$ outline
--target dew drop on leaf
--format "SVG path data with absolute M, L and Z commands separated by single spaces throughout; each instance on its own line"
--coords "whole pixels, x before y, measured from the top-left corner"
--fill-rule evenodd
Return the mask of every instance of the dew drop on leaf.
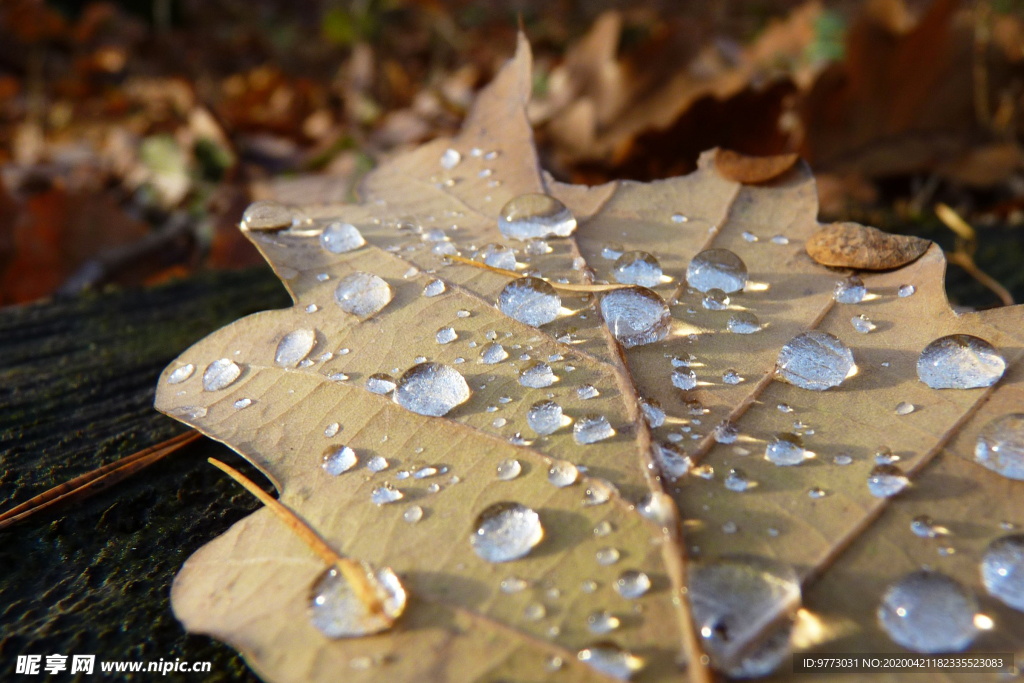
M 896 644 L 916 652 L 931 653 L 957 652 L 965 649 L 972 643 L 978 632 L 974 620 L 979 608 L 977 600 L 968 589 L 952 578 L 935 571 L 919 570 L 909 574 L 887 588 L 878 607 L 877 615 L 880 626 Z
M 808 492 L 808 496 L 812 499 L 821 499 L 827 495 L 826 491 L 820 487 L 812 487 Z
M 241 410 L 247 408 L 253 404 L 252 400 L 248 398 L 242 398 L 234 401 L 233 407 L 237 410 Z
M 984 427 L 978 437 L 975 447 L 975 459 L 990 470 L 1010 479 L 1024 480 L 1024 413 L 1012 413 L 992 420 Z
M 573 233 L 577 224 L 576 219 L 561 201 L 544 194 L 524 194 L 516 197 L 507 202 L 501 210 L 498 223 L 501 233 L 507 237 L 522 241 L 552 237 L 567 237 Z
M 727 489 L 737 492 L 743 492 L 757 485 L 757 483 L 749 478 L 745 471 L 739 468 L 732 468 L 724 480 L 724 484 Z
M 454 328 L 450 326 L 439 328 L 436 333 L 435 338 L 438 344 L 442 344 L 442 345 L 450 343 L 458 338 L 458 335 Z
M 664 477 L 673 482 L 686 475 L 692 467 L 692 461 L 689 456 L 684 453 L 680 447 L 670 443 L 654 443 L 652 447 L 652 455 L 654 460 Z
M 272 230 L 279 230 L 291 227 L 295 218 L 295 213 L 292 208 L 275 201 L 258 201 L 249 205 L 244 212 L 242 218 L 242 227 L 249 230 L 263 231 Z
M 620 627 L 621 621 L 617 616 L 605 610 L 590 613 L 587 618 L 587 626 L 591 633 L 598 634 L 606 634 Z
M 556 431 L 562 426 L 563 418 L 563 411 L 560 405 L 552 401 L 541 401 L 532 405 L 527 414 L 527 422 L 530 428 L 539 435 L 549 435 Z
M 187 380 L 193 376 L 196 367 L 192 364 L 187 364 L 177 368 L 168 375 L 167 380 L 168 384 L 178 384 Z
M 614 564 L 619 561 L 621 554 L 615 547 L 606 547 L 596 550 L 595 557 L 597 563 L 603 566 L 608 566 Z
M 461 162 L 462 156 L 460 152 L 452 148 L 448 148 L 441 156 L 439 162 L 442 168 L 446 170 L 452 170 Z
M 936 524 L 932 518 L 926 515 L 918 515 L 911 521 L 910 528 L 914 535 L 923 538 L 934 538 L 948 533 L 948 529 Z
M 367 563 L 360 563 L 366 576 L 366 584 L 375 595 L 383 609 L 375 610 L 366 605 L 342 571 L 335 567 L 328 568 L 313 585 L 310 598 L 311 619 L 313 626 L 330 639 L 366 636 L 389 629 L 404 611 L 407 597 L 404 588 L 396 575 L 388 567 L 375 571 Z
M 644 595 L 651 588 L 651 581 L 647 574 L 638 570 L 627 570 L 619 576 L 614 585 L 616 592 L 626 599 L 636 599 Z
M 780 466 L 793 466 L 802 464 L 807 457 L 807 452 L 804 447 L 802 438 L 798 434 L 788 433 L 780 433 L 770 439 L 765 449 L 765 458 L 774 464 Z
M 755 314 L 748 311 L 738 311 L 730 315 L 727 325 L 728 329 L 731 333 L 741 334 L 752 334 L 760 331 L 762 327 L 760 321 Z
M 288 333 L 282 338 L 277 347 L 275 355 L 275 363 L 281 367 L 293 367 L 305 358 L 312 350 L 316 342 L 316 332 L 308 329 L 299 329 Z
M 646 662 L 640 657 L 635 655 L 613 643 L 607 642 L 594 644 L 577 652 L 577 659 L 600 673 L 624 681 L 629 679 L 644 668 Z
M 420 521 L 424 515 L 423 509 L 417 505 L 412 505 L 404 511 L 402 516 L 404 521 L 411 524 L 414 524 Z
M 671 382 L 674 386 L 684 391 L 694 389 L 697 385 L 697 378 L 695 372 L 688 368 L 680 368 L 673 371 L 670 376 Z
M 486 244 L 476 256 L 481 259 L 488 266 L 505 270 L 514 271 L 516 268 L 516 259 L 515 252 L 511 249 L 498 244 Z
M 395 403 L 408 410 L 421 415 L 438 417 L 446 414 L 469 399 L 471 393 L 465 378 L 456 370 L 443 364 L 432 362 L 425 362 L 413 366 L 398 379 L 392 398 Z
M 227 358 L 221 358 L 209 364 L 203 374 L 203 388 L 207 391 L 219 391 L 233 384 L 241 376 L 241 368 L 234 362 Z
M 1024 612 L 1024 535 L 1016 534 L 998 538 L 987 547 L 981 562 L 981 576 L 986 589 L 989 594 L 1014 609 Z
M 730 305 L 731 301 L 729 295 L 722 290 L 717 288 L 712 288 L 706 292 L 702 299 L 702 305 L 706 310 L 717 311 L 725 310 Z
M 359 230 L 354 225 L 339 221 L 333 221 L 326 226 L 320 236 L 320 244 L 325 251 L 336 254 L 346 253 L 364 246 L 366 242 Z
M 496 470 L 497 478 L 502 481 L 509 481 L 518 477 L 522 471 L 521 463 L 516 459 L 505 459 L 498 463 Z
M 914 404 L 907 402 L 901 402 L 896 405 L 894 413 L 897 415 L 902 416 L 908 415 L 914 412 L 915 408 Z
M 387 461 L 383 456 L 377 455 L 371 457 L 367 464 L 367 469 L 374 473 L 382 471 L 388 468 L 389 465 Z
M 511 280 L 499 293 L 496 306 L 505 315 L 530 326 L 538 327 L 556 319 L 562 301 L 552 285 L 536 277 L 524 277 Z
M 537 361 L 528 366 L 520 372 L 519 381 L 521 385 L 530 388 L 544 388 L 550 386 L 556 382 L 558 378 L 547 363 Z
M 820 391 L 839 386 L 854 368 L 854 360 L 850 349 L 838 338 L 828 333 L 812 330 L 798 335 L 784 345 L 778 357 L 776 368 L 776 375 L 784 381 L 804 389 Z
M 739 436 L 739 430 L 735 425 L 727 421 L 723 421 L 714 428 L 713 437 L 717 443 L 726 444 L 732 444 L 736 442 Z
M 715 248 L 706 250 L 699 253 L 691 260 L 687 270 L 687 282 L 690 287 L 702 292 L 708 292 L 712 289 L 718 289 L 728 294 L 740 291 L 744 288 L 748 275 L 746 266 L 740 257 L 731 251 L 724 249 Z
M 481 350 L 480 355 L 481 362 L 485 364 L 496 364 L 501 362 L 508 358 L 508 353 L 500 343 L 493 342 L 488 344 Z
M 675 506 L 671 498 L 667 494 L 660 492 L 652 491 L 645 496 L 637 505 L 637 511 L 645 518 L 663 527 L 670 525 L 675 517 Z
M 533 510 L 520 504 L 511 502 L 501 502 L 490 506 L 481 513 L 475 521 L 471 544 L 477 555 L 488 562 L 497 563 L 512 561 L 526 556 L 544 538 L 544 531 L 538 514 Z
M 578 480 L 579 472 L 578 468 L 572 463 L 564 460 L 557 460 L 552 462 L 548 470 L 548 481 L 556 487 L 563 488 L 572 485 Z
M 605 504 L 609 501 L 616 490 L 613 485 L 605 481 L 599 479 L 595 479 L 590 481 L 584 492 L 584 499 L 583 504 L 586 506 L 592 506 Z
M 529 621 L 538 621 L 544 618 L 548 612 L 542 603 L 534 602 L 527 605 L 524 609 L 524 617 Z
M 666 415 L 659 402 L 653 399 L 641 399 L 639 405 L 644 418 L 648 425 L 652 428 L 656 428 L 660 427 L 665 423 Z
M 893 496 L 899 493 L 909 484 L 909 480 L 905 473 L 898 466 L 891 464 L 878 464 L 871 470 L 868 480 L 868 490 L 874 497 L 885 498 Z
M 653 255 L 642 251 L 629 251 L 618 257 L 612 269 L 612 273 L 616 281 L 623 284 L 640 286 L 650 288 L 660 285 L 663 272 L 659 262 Z
M 374 373 L 367 378 L 366 385 L 367 389 L 372 393 L 380 395 L 385 395 L 392 392 L 396 388 L 396 383 L 391 375 L 384 373 Z
M 671 320 L 671 313 L 666 303 L 658 294 L 647 288 L 633 286 L 607 292 L 601 299 L 601 312 L 603 319 L 615 338 L 626 348 L 653 343 L 662 339 L 668 334 Z
M 392 300 L 392 290 L 386 281 L 375 275 L 363 272 L 357 272 L 347 276 L 340 281 L 335 291 L 335 300 L 339 307 L 346 312 L 361 318 L 365 318 L 375 314 L 384 308 Z
M 446 291 L 446 286 L 444 281 L 435 278 L 429 281 L 424 287 L 423 292 L 423 296 L 430 298 L 438 296 Z
M 1006 367 L 1005 359 L 986 341 L 974 336 L 962 334 L 954 334 L 937 339 L 929 344 L 922 352 L 917 363 L 917 372 L 920 380 L 933 389 L 965 389 L 987 387 L 992 385 L 1002 377 Z
M 916 291 L 915 285 L 910 284 L 904 284 L 899 286 L 897 293 L 899 298 L 906 298 L 912 296 Z
M 382 485 L 374 489 L 371 494 L 371 502 L 379 506 L 386 504 L 393 503 L 404 498 L 404 493 L 400 490 L 394 488 L 391 484 L 386 482 Z
M 329 451 L 324 456 L 322 466 L 325 472 L 333 476 L 337 476 L 352 469 L 358 463 L 358 458 L 353 449 L 348 446 L 340 446 Z
M 610 425 L 606 417 L 602 415 L 587 414 L 579 417 L 574 424 L 573 431 L 574 440 L 579 444 L 583 445 L 595 443 L 612 437 L 616 432 Z
M 500 588 L 503 593 L 510 594 L 516 594 L 526 589 L 529 585 L 527 581 L 521 578 L 513 576 L 509 576 L 500 582 Z
M 577 388 L 577 397 L 581 400 L 587 400 L 599 397 L 600 393 L 592 384 L 584 384 Z
M 851 318 L 851 324 L 856 331 L 863 334 L 867 334 L 873 331 L 877 328 L 877 325 L 870 320 L 866 315 L 863 314 L 856 316 Z
M 845 279 L 836 283 L 834 290 L 834 298 L 837 303 L 846 304 L 856 304 L 862 302 L 867 295 L 867 290 L 862 279 L 855 274 Z

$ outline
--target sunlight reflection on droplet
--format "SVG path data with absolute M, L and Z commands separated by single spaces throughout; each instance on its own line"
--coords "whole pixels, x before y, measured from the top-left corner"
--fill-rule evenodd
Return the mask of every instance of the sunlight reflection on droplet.
M 976 628 L 983 630 L 991 630 L 994 626 L 994 621 L 987 615 L 978 613 L 974 617 L 973 622 Z

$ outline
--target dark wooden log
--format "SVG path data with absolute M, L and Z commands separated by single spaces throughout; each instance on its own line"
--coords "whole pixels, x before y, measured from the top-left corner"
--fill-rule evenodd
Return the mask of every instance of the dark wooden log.
M 203 439 L 131 479 L 78 504 L 37 516 L 0 533 L 0 680 L 13 680 L 17 655 L 94 654 L 101 660 L 159 661 L 176 659 L 213 662 L 211 675 L 179 674 L 177 680 L 256 680 L 232 650 L 208 638 L 186 635 L 171 613 L 168 591 L 173 577 L 188 555 L 259 505 L 251 497 L 205 462 L 209 455 L 224 459 L 258 480 L 259 475 L 223 447 Z M 286 292 L 268 269 L 231 273 L 210 273 L 148 289 L 90 294 L 73 299 L 0 309 L 0 510 L 4 510 L 59 483 L 180 433 L 184 427 L 151 408 L 156 380 L 165 365 L 188 346 L 210 332 L 248 313 L 291 304 Z M 151 680 L 144 673 L 133 680 Z

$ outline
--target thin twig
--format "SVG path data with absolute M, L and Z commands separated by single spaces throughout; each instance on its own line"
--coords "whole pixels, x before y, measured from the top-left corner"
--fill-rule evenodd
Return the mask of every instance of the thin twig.
M 943 203 L 938 203 L 934 209 L 939 219 L 958 236 L 955 251 L 947 254 L 947 262 L 959 266 L 978 282 L 997 295 L 1004 305 L 1010 306 L 1015 303 L 1011 293 L 997 281 L 979 268 L 975 262 L 973 256 L 977 248 L 976 230 L 960 216 L 955 210 Z
M 340 570 L 358 598 L 371 614 L 384 614 L 384 606 L 379 597 L 376 588 L 371 584 L 364 566 L 358 561 L 341 556 L 335 551 L 308 525 L 291 510 L 264 491 L 239 471 L 214 458 L 208 458 L 208 462 L 228 475 L 272 511 L 284 524 L 329 565 L 335 566 Z
M 144 449 L 58 485 L 0 514 L 0 531 L 44 510 L 60 505 L 80 500 L 121 481 L 155 463 L 201 437 L 198 432 L 191 431 L 176 436 L 161 443 Z

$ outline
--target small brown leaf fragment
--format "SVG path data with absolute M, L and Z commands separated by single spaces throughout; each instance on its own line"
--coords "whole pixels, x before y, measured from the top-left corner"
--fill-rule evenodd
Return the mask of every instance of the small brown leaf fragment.
M 908 264 L 924 254 L 931 242 L 925 239 L 912 236 L 889 234 L 877 229 L 850 222 L 827 224 L 811 236 L 806 243 L 806 250 L 815 261 L 825 266 L 854 268 L 865 270 L 888 270 Z
M 800 157 L 795 153 L 783 154 L 771 156 L 749 156 L 730 150 L 720 148 L 716 150 L 715 167 L 720 175 L 730 180 L 746 184 L 758 184 L 767 182 L 778 177 L 792 168 Z

